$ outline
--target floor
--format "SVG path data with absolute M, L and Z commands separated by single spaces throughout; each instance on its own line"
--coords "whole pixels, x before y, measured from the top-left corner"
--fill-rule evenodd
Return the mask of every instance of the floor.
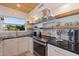
M 19 55 L 20 56 L 34 56 L 30 51 L 26 51 L 28 52 L 25 52 Z

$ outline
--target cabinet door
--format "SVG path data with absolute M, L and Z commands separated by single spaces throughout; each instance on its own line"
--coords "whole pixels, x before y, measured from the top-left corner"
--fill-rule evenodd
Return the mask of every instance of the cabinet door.
M 55 47 L 49 44 L 48 45 L 48 56 L 62 56 L 64 55 L 56 51 Z
M 3 41 L 0 40 L 0 56 L 4 55 L 3 54 Z
M 18 39 L 19 41 L 18 42 L 19 50 L 19 54 L 24 53 L 28 51 L 30 51 L 32 55 L 33 51 L 33 42 L 31 37 L 23 37 Z
M 17 39 L 13 38 L 15 39 L 10 39 L 4 40 L 4 54 L 5 56 L 9 56 L 18 55 L 18 43 Z
M 52 45 L 48 44 L 48 55 L 51 56 L 55 55 L 56 56 L 77 56 L 77 54 L 71 52 L 60 48 L 56 47 Z
M 28 40 L 30 40 L 25 37 L 21 37 L 23 38 L 19 38 L 18 41 L 19 53 L 20 54 L 25 52 L 28 51 Z
M 59 53 L 63 54 L 65 56 L 77 56 L 77 54 L 71 52 L 60 48 L 54 46 L 55 50 Z
M 33 39 L 31 37 L 27 37 L 28 41 L 28 49 L 33 55 Z

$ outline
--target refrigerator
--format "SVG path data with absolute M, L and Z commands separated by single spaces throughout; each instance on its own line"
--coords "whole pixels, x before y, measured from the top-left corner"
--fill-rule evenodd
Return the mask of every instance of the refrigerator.
M 70 50 L 79 52 L 79 29 L 70 29 L 68 33 L 69 39 L 68 47 Z

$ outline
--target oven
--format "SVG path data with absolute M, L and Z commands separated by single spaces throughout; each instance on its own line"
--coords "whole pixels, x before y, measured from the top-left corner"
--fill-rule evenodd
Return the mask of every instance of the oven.
M 34 54 L 37 56 L 46 56 L 47 54 L 47 43 L 36 39 L 35 38 L 33 42 L 34 44 Z

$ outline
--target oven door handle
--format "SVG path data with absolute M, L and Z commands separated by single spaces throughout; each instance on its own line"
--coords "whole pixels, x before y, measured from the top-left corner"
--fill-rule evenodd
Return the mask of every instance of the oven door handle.
M 36 40 L 33 41 L 44 46 L 46 46 L 46 43 L 43 43 Z

